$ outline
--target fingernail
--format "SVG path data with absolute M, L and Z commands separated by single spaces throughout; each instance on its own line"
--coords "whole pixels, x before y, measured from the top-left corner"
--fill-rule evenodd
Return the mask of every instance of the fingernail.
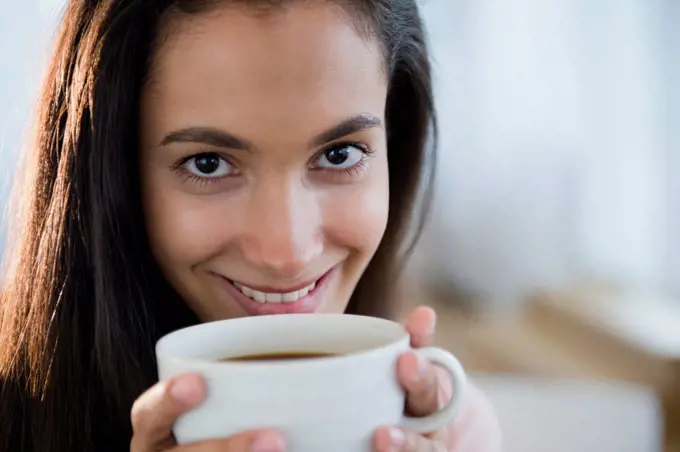
M 187 405 L 193 405 L 197 403 L 201 400 L 202 396 L 200 381 L 197 381 L 199 377 L 191 376 L 186 376 L 176 379 L 171 385 L 170 390 L 170 394 L 172 398 L 181 403 Z
M 406 439 L 404 434 L 402 430 L 393 427 L 389 427 L 388 432 L 390 444 L 390 452 L 396 452 L 400 450 L 405 445 Z
M 274 432 L 265 432 L 254 441 L 251 448 L 252 452 L 282 452 L 285 447 L 285 443 L 282 437 L 278 434 Z

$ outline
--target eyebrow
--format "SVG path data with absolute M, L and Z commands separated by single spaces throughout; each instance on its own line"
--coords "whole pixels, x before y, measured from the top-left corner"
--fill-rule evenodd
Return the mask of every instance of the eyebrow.
M 348 119 L 318 135 L 312 142 L 315 147 L 334 141 L 355 133 L 368 129 L 382 127 L 383 125 L 382 121 L 378 118 L 369 114 L 361 114 Z
M 218 147 L 234 149 L 248 150 L 253 147 L 246 141 L 228 132 L 213 128 L 207 127 L 191 127 L 171 132 L 165 136 L 159 146 L 165 146 L 174 143 L 200 143 Z
M 226 131 L 210 127 L 190 127 L 171 132 L 162 139 L 160 146 L 165 146 L 174 143 L 200 143 L 223 148 L 245 150 L 252 150 L 254 147 L 250 142 Z M 370 114 L 361 114 L 345 120 L 320 134 L 312 140 L 312 145 L 316 147 L 340 139 L 344 137 L 367 129 L 374 128 L 383 127 L 383 122 L 378 118 Z

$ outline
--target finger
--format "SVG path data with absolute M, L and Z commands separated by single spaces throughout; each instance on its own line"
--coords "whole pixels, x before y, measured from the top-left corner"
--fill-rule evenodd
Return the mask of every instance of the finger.
M 131 444 L 131 452 L 142 452 L 159 450 L 174 444 L 172 432 L 172 426 L 178 417 L 196 406 L 203 400 L 206 391 L 204 381 L 200 375 L 189 374 L 158 383 L 139 397 L 134 403 L 131 413 L 131 420 L 134 433 Z
M 431 344 L 434 338 L 436 326 L 436 312 L 431 308 L 427 306 L 420 306 L 413 311 L 407 320 L 405 327 L 411 338 L 411 346 L 415 348 L 425 347 Z
M 285 452 L 285 439 L 280 433 L 274 430 L 266 429 L 265 430 L 249 431 L 228 438 L 194 443 L 173 448 L 170 452 L 277 452 Z
M 434 365 L 414 352 L 407 352 L 399 357 L 397 365 L 397 377 L 406 392 L 406 412 L 411 415 L 416 417 L 425 416 L 436 412 L 439 408 L 439 395 L 438 374 Z
M 434 440 L 432 440 L 408 430 L 395 427 L 381 427 L 376 433 L 374 437 L 374 448 L 375 452 L 446 452 L 447 449 L 444 443 Z

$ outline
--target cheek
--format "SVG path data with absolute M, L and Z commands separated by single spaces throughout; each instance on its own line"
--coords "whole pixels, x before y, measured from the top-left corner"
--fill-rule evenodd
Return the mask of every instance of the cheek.
M 154 254 L 162 267 L 173 272 L 195 265 L 215 254 L 219 244 L 215 241 L 218 237 L 222 238 L 229 233 L 222 210 L 207 199 L 200 199 L 195 196 L 173 190 L 166 185 L 151 179 L 145 189 L 145 213 L 149 238 Z
M 324 218 L 325 236 L 329 242 L 356 250 L 369 259 L 376 250 L 384 234 L 387 223 L 389 208 L 389 186 L 387 164 L 386 159 L 377 159 L 373 163 L 370 179 L 366 183 L 342 190 L 337 196 L 328 198 L 324 203 Z

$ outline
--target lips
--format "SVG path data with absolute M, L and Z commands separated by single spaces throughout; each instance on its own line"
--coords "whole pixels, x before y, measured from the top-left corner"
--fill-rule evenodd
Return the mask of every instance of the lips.
M 323 301 L 323 294 L 328 283 L 335 271 L 335 267 L 313 282 L 283 290 L 261 287 L 255 288 L 236 281 L 231 280 L 220 275 L 215 275 L 219 281 L 222 288 L 250 315 L 264 315 L 298 313 L 315 313 Z

